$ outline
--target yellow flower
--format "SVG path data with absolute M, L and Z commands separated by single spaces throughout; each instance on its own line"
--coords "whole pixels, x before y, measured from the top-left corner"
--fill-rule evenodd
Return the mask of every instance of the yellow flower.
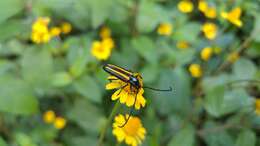
M 216 18 L 217 14 L 216 9 L 215 7 L 209 7 L 207 3 L 208 2 L 203 1 L 205 0 L 200 0 L 198 4 L 198 9 L 202 12 L 203 12 L 204 15 L 208 18 L 213 18 L 211 19 Z
M 110 49 L 113 49 L 115 45 L 114 46 L 114 42 L 112 38 L 104 38 L 101 42 L 103 47 Z
M 206 47 L 204 48 L 203 48 L 200 54 L 201 55 L 201 59 L 205 61 L 207 61 L 211 58 L 213 51 L 214 50 L 210 47 Z
M 178 4 L 178 8 L 181 12 L 186 13 L 188 13 L 192 12 L 193 8 L 193 3 L 191 1 L 187 0 L 181 0 Z
M 241 12 L 241 8 L 239 7 L 237 7 L 233 9 L 229 12 L 221 12 L 221 16 L 225 19 L 226 19 L 232 23 L 233 24 L 239 27 L 241 27 L 243 24 L 241 20 L 240 21 Z
M 125 116 L 120 114 L 114 118 L 113 129 L 112 133 L 113 133 L 114 136 L 116 136 L 118 142 L 123 142 L 124 140 L 126 144 L 131 146 L 135 146 L 140 145 L 145 138 L 146 133 L 146 129 L 143 126 L 140 119 L 137 117 L 135 117 L 131 116 L 129 120 L 124 127 L 121 128 L 120 126 L 121 126 L 125 123 L 125 119 L 127 119 L 129 115 L 125 115 Z
M 202 26 L 202 30 L 204 34 L 207 39 L 211 40 L 215 39 L 215 38 L 217 34 L 217 26 L 213 23 L 208 22 L 206 23 Z
M 209 7 L 204 11 L 204 15 L 209 18 L 213 18 L 211 19 L 216 18 L 217 14 L 216 9 L 215 7 Z
M 126 83 L 113 76 L 108 77 L 108 79 L 111 82 L 107 84 L 106 87 L 107 90 L 115 89 L 119 89 L 112 95 L 111 99 L 114 100 L 118 100 L 119 98 L 120 103 L 125 104 L 129 107 L 133 106 L 134 105 L 135 109 L 139 110 L 140 108 L 145 106 L 146 102 L 145 98 L 143 96 L 144 90 L 145 89 L 141 88 L 138 90 L 137 90 L 134 88 L 128 83 Z M 137 72 L 135 75 L 135 77 L 136 75 L 141 85 L 142 88 L 143 84 L 141 77 L 140 77 Z M 135 103 L 135 105 L 133 104 Z
M 54 121 L 56 117 L 55 113 L 53 112 L 55 111 L 49 110 L 47 111 L 43 114 L 43 121 L 46 123 L 50 123 L 54 122 Z
M 202 70 L 200 65 L 198 64 L 191 64 L 189 67 L 189 72 L 190 72 L 192 77 L 198 78 L 202 76 Z
M 178 47 L 176 48 L 183 49 L 187 49 L 189 47 L 189 43 L 186 41 L 178 41 L 176 45 Z
M 105 47 L 101 44 L 103 43 L 99 41 L 94 41 L 92 44 L 91 50 L 91 54 L 95 57 L 100 60 L 106 60 L 110 57 L 111 53 L 111 48 L 110 48 L 106 46 Z
M 66 119 L 65 119 L 62 117 L 57 117 L 54 122 L 54 127 L 57 129 L 63 129 L 66 125 Z
M 50 30 L 51 37 L 52 36 L 59 36 L 61 32 L 61 29 L 58 27 L 52 27 Z
M 203 0 L 199 0 L 198 7 L 199 10 L 203 12 L 204 12 L 208 9 L 208 5 L 207 2 L 206 2 Z
M 111 36 L 111 32 L 110 28 L 109 28 L 105 26 L 103 26 L 100 31 L 100 34 L 99 34 L 102 39 L 110 38 Z
M 49 34 L 48 25 L 50 21 L 51 20 L 47 17 L 42 17 L 38 18 L 33 24 L 32 27 L 31 40 L 35 43 L 39 44 L 41 43 L 45 43 L 49 42 L 50 38 L 51 40 L 51 35 Z
M 234 63 L 235 61 L 239 59 L 239 55 L 238 52 L 231 52 L 233 53 L 229 54 L 227 59 L 230 63 Z
M 61 25 L 61 31 L 63 34 L 67 34 L 71 32 L 72 28 L 71 24 L 67 22 L 63 22 Z
M 259 117 L 260 115 L 260 99 L 259 98 L 255 100 L 255 112 Z
M 157 32 L 159 35 L 163 35 L 167 36 L 171 35 L 172 31 L 172 25 L 169 23 L 161 23 L 158 28 L 157 31 Z

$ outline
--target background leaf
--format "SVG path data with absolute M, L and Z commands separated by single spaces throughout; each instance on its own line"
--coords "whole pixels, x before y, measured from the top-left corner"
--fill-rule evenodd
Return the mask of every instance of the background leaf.
M 32 114 L 36 113 L 38 110 L 38 102 L 36 97 L 34 96 L 32 91 L 28 85 L 21 80 L 8 75 L 5 75 L 0 77 L 0 111 L 5 112 L 6 112 L 25 115 Z

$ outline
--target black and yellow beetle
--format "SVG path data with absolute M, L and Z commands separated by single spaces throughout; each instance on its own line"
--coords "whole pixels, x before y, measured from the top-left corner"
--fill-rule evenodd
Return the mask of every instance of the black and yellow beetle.
M 137 95 L 140 89 L 142 88 L 146 88 L 157 91 L 172 91 L 172 90 L 171 86 L 169 89 L 158 89 L 150 87 L 143 86 L 143 84 L 140 79 L 142 78 L 140 74 L 138 73 L 133 72 L 118 66 L 111 64 L 105 64 L 103 67 L 104 70 L 111 75 L 126 83 L 130 84 L 130 89 L 136 93 L 134 102 L 133 106 L 134 108 L 136 101 Z M 133 110 L 133 108 L 130 111 L 129 115 L 124 124 L 121 126 L 119 127 L 124 127 L 130 118 L 132 114 Z M 122 89 L 127 86 L 124 86 L 120 88 Z

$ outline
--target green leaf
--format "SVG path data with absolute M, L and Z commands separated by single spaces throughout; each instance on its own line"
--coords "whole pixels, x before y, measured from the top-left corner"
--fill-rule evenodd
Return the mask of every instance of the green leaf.
M 256 138 L 257 138 L 255 134 L 252 130 L 246 129 L 248 130 L 243 130 L 238 136 L 237 140 L 236 141 L 236 146 L 255 146 L 256 144 Z
M 257 13 L 255 17 L 254 29 L 253 30 L 254 36 L 253 36 L 255 41 L 258 42 L 260 42 L 260 39 L 258 33 L 259 35 L 260 29 L 260 17 Z
M 4 141 L 2 137 L 0 137 L 0 146 L 7 146 L 6 142 Z
M 88 63 L 90 57 L 89 49 L 84 48 L 87 47 L 89 47 L 90 41 L 88 38 L 83 37 L 77 38 L 79 37 L 72 37 L 67 40 L 66 41 L 66 45 L 68 45 L 70 49 L 67 51 L 69 51 L 67 57 L 68 62 L 70 66 L 69 71 L 74 78 L 76 78 L 82 75 L 86 68 L 86 64 Z
M 0 60 L 0 75 L 2 75 L 15 68 L 14 64 L 10 61 L 4 60 Z
M 112 54 L 111 58 L 111 62 L 116 62 L 117 64 L 117 65 L 121 66 L 125 66 L 129 67 L 129 69 L 133 68 L 135 65 L 136 64 L 138 63 L 138 59 L 139 57 L 136 53 L 136 51 L 133 51 L 133 49 L 131 45 L 129 45 L 131 42 L 132 41 L 128 39 L 130 38 L 122 38 L 119 45 L 121 46 L 120 51 L 121 52 L 117 51 L 114 51 Z M 124 56 L 124 59 L 122 59 L 122 56 Z
M 79 137 L 74 137 L 73 139 L 69 139 L 71 140 L 69 143 L 69 145 L 74 146 L 81 146 L 94 145 L 92 146 L 97 145 L 98 139 L 96 137 L 86 136 L 81 136 Z
M 82 99 L 77 99 L 74 104 L 73 106 L 68 113 L 68 117 L 73 121 L 75 122 L 85 130 L 86 132 L 91 134 L 98 135 L 99 133 L 100 128 L 102 125 L 104 118 L 101 114 L 100 110 L 97 107 L 86 100 Z
M 177 133 L 170 141 L 168 145 L 169 146 L 193 146 L 195 143 L 195 131 L 193 127 L 192 126 L 188 126 L 184 128 Z
M 221 115 L 222 113 L 221 114 L 222 110 L 221 112 L 222 105 L 224 101 L 224 91 L 225 91 L 223 86 L 219 86 L 217 87 L 216 87 L 212 89 L 206 93 L 205 102 L 205 107 L 207 111 L 209 114 L 217 117 Z
M 158 66 L 156 65 L 146 65 L 148 66 L 144 66 L 144 68 L 140 71 L 143 77 L 143 81 L 146 82 L 152 82 L 156 80 L 159 73 Z
M 115 1 L 111 0 L 107 1 L 99 0 L 92 1 L 94 0 L 89 0 L 89 4 L 91 9 L 91 17 L 92 27 L 95 28 L 99 27 L 109 16 L 110 12 Z
M 240 80 L 243 79 L 252 79 L 256 73 L 256 68 L 255 64 L 251 61 L 247 59 L 243 58 L 242 58 L 235 62 L 235 63 L 233 67 L 234 79 Z
M 75 61 L 71 67 L 70 66 L 69 70 L 73 77 L 78 77 L 84 72 L 86 63 L 87 63 L 87 59 L 86 56 L 82 56 L 84 55 L 80 56 L 75 60 Z
M 183 25 L 174 32 L 173 38 L 180 41 L 184 41 L 182 40 L 189 42 L 196 42 L 197 39 L 200 32 L 200 30 L 201 26 L 197 23 L 193 22 L 189 22 L 189 23 Z
M 186 71 L 181 68 L 177 68 L 174 70 L 162 70 L 161 68 L 161 73 L 159 76 L 159 83 L 156 87 L 160 88 L 164 88 L 168 89 L 170 85 L 173 89 L 174 90 L 172 92 L 168 92 L 152 93 L 152 99 L 155 106 L 159 111 L 160 113 L 164 114 L 168 114 L 172 112 L 173 111 L 180 113 L 185 114 L 189 113 L 191 105 L 191 92 L 190 87 L 191 85 L 189 76 Z
M 3 0 L 1 1 L 0 2 L 0 23 L 4 22 L 7 19 L 21 11 L 23 8 L 24 4 L 22 0 Z
M 97 103 L 101 102 L 101 98 L 102 96 L 100 88 L 96 80 L 93 78 L 87 75 L 84 76 L 78 79 L 73 82 L 73 85 L 77 92 L 79 93 L 86 98 L 93 102 L 97 102 Z
M 213 88 L 206 93 L 205 103 L 205 107 L 208 113 L 213 116 L 218 117 L 219 117 L 225 114 L 230 113 L 235 111 L 240 110 L 244 107 L 247 107 L 253 104 L 253 100 L 248 95 L 245 90 L 238 89 L 230 90 L 225 91 L 223 86 L 219 86 L 214 88 Z
M 23 22 L 19 20 L 8 20 L 10 21 L 6 21 L 0 24 L 0 41 L 4 41 L 10 38 L 14 38 L 16 36 L 21 35 L 21 33 L 25 33 L 25 30 L 27 33 L 26 27 L 27 27 L 24 22 Z
M 230 134 L 225 130 L 218 130 L 213 132 L 212 133 L 210 129 L 218 128 L 217 126 L 221 127 L 223 125 L 217 125 L 216 123 L 212 122 L 206 122 L 204 128 L 206 132 L 205 134 L 204 132 L 203 138 L 208 146 L 235 146 L 234 141 L 234 140 Z M 208 131 L 210 132 L 207 132 Z
M 0 81 L 0 111 L 12 113 L 17 114 L 21 114 L 25 115 L 32 114 L 38 111 L 38 102 L 36 98 L 37 97 L 34 97 L 32 92 L 29 86 L 23 81 L 19 79 L 12 76 L 6 75 L 5 76 L 1 76 Z
M 42 49 L 38 50 L 38 48 L 30 48 L 24 52 L 21 62 L 22 70 L 22 75 L 24 79 L 34 87 L 34 89 L 37 89 L 37 91 L 41 91 L 48 88 L 50 86 L 52 78 L 53 68 L 52 68 L 53 63 L 51 55 L 46 49 Z
M 134 38 L 132 41 L 132 46 L 141 56 L 145 58 L 148 62 L 156 64 L 154 63 L 156 63 L 158 59 L 157 50 L 156 50 L 154 42 L 149 38 L 145 36 L 139 36 L 141 37 Z
M 229 90 L 225 91 L 224 100 L 222 104 L 220 109 L 222 114 L 230 113 L 238 110 L 242 110 L 244 106 L 245 107 L 248 107 L 253 106 L 254 101 L 252 97 L 250 97 L 244 89 L 240 89 L 236 88 L 232 90 Z
M 136 24 L 139 31 L 144 32 L 150 32 L 154 30 L 160 22 L 166 22 L 170 20 L 169 12 L 165 11 L 165 9 L 164 9 L 155 3 L 151 1 L 141 1 L 139 5 L 137 19 Z
M 52 84 L 55 86 L 60 87 L 65 86 L 71 83 L 72 81 L 72 77 L 66 72 L 57 72 L 59 73 L 55 73 L 53 77 Z
M 185 50 L 178 50 L 172 51 L 170 55 L 172 56 L 170 57 L 174 57 L 176 62 L 176 65 L 181 66 L 182 66 L 190 62 L 191 61 L 192 61 L 194 54 L 195 56 L 196 51 L 193 49 L 189 49 Z
M 208 92 L 214 88 L 218 87 L 219 86 L 223 86 L 228 83 L 231 79 L 231 76 L 227 74 L 223 73 L 224 74 L 220 74 L 215 76 L 208 76 L 204 78 L 203 79 L 202 85 L 204 90 L 206 91 L 204 92 Z
M 34 146 L 38 146 L 33 142 L 32 138 L 24 133 L 17 133 L 15 136 L 15 137 L 17 144 L 23 146 L 23 145 Z

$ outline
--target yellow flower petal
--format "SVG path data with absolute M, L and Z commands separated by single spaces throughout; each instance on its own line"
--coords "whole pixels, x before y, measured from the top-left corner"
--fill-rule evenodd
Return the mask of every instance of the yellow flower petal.
M 140 119 L 137 117 L 131 116 L 128 121 L 124 127 L 117 127 L 123 123 L 118 123 L 122 121 L 120 120 L 123 116 L 121 114 L 117 116 L 116 115 L 113 125 L 113 135 L 116 136 L 117 141 L 119 142 L 126 141 L 124 142 L 128 145 L 135 146 L 140 145 L 145 138 L 146 132 L 146 131 L 142 124 Z M 129 115 L 126 114 L 124 117 L 124 119 L 128 118 Z
M 191 64 L 189 67 L 189 72 L 190 72 L 192 77 L 198 78 L 202 76 L 202 70 L 200 65 L 198 64 Z
M 167 36 L 171 35 L 172 31 L 172 25 L 169 23 L 161 23 L 158 28 L 157 31 L 158 34 L 161 35 Z
M 50 110 L 46 111 L 43 115 L 43 118 L 44 122 L 49 123 L 55 122 L 54 121 L 56 117 L 56 116 L 54 112 L 55 111 Z
M 133 106 L 135 99 L 136 98 L 132 95 L 131 95 L 129 96 L 128 96 L 126 100 L 126 104 L 128 107 Z
M 112 83 L 108 83 L 106 86 L 106 88 L 107 90 L 116 89 L 122 86 L 119 82 L 110 82 Z
M 118 90 L 114 93 L 113 94 L 111 98 L 113 100 L 115 100 L 119 98 L 120 97 L 119 94 L 120 96 L 119 92 L 120 94 L 120 89 Z
M 240 18 L 242 11 L 240 7 L 237 7 L 231 10 L 231 11 L 227 13 L 228 12 L 221 12 L 221 16 L 225 19 L 226 19 L 233 24 L 239 27 L 241 27 L 243 24 L 241 20 L 240 19 Z
M 125 104 L 128 97 L 128 93 L 124 91 L 122 91 L 120 99 L 120 103 L 124 104 L 124 102 Z
M 66 119 L 65 119 L 62 117 L 57 117 L 54 122 L 54 127 L 57 129 L 63 129 L 66 125 Z
M 212 40 L 216 38 L 217 34 L 217 25 L 216 25 L 213 23 L 208 22 L 204 24 L 203 23 L 202 30 L 204 34 L 207 39 Z
M 199 0 L 198 9 L 203 12 L 205 12 L 208 7 L 208 4 L 203 0 Z
M 187 0 L 181 0 L 178 4 L 178 8 L 181 12 L 186 13 L 188 13 L 192 12 L 193 8 L 193 3 L 191 1 Z
M 211 57 L 213 53 L 213 48 L 209 47 L 204 47 L 206 48 L 203 48 L 200 54 L 201 55 L 201 59 L 205 61 L 208 61 Z

